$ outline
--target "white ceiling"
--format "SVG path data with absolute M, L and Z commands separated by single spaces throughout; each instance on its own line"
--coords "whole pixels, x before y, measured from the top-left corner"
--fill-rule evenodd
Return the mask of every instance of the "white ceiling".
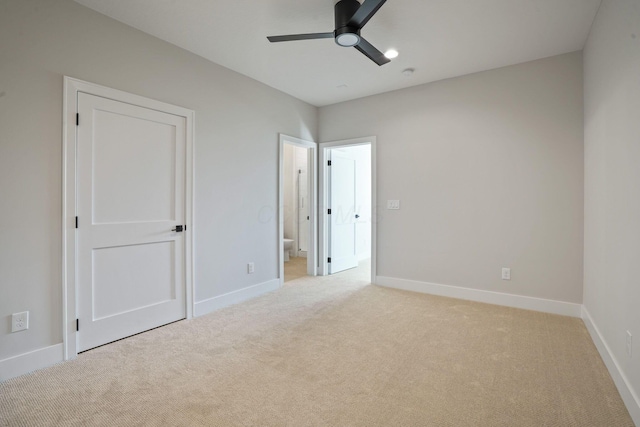
M 270 44 L 265 36 L 289 34 L 334 31 L 333 8 L 335 0 L 76 0 L 77 2 L 136 28 L 280 90 L 316 106 L 321 106 L 443 79 L 514 64 L 582 49 L 601 0 L 388 0 L 362 31 L 362 36 L 383 52 L 391 47 L 397 49 L 401 55 L 390 63 L 380 67 L 353 48 L 338 47 L 332 39 L 300 41 Z M 411 77 L 404 76 L 401 71 L 412 67 L 416 70 Z

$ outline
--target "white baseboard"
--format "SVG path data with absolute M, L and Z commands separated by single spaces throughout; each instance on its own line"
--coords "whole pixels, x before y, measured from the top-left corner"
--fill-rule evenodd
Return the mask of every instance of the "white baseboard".
M 0 381 L 4 381 L 40 369 L 44 368 L 63 361 L 63 343 L 58 344 L 8 358 L 0 361 Z
M 594 322 L 587 309 L 583 305 L 582 310 L 582 318 L 590 334 L 592 339 L 604 362 L 629 412 L 635 424 L 640 427 L 640 399 L 638 395 L 631 385 L 628 379 L 624 373 L 603 337 L 599 329 Z
M 505 306 L 549 313 L 575 317 L 581 317 L 581 304 L 558 301 L 482 290 L 403 279 L 380 276 L 376 276 L 375 283 L 381 286 L 429 294 Z
M 272 291 L 280 288 L 280 279 L 275 279 L 269 281 L 248 287 L 235 291 L 201 301 L 195 303 L 194 317 L 204 315 L 225 307 L 236 304 Z

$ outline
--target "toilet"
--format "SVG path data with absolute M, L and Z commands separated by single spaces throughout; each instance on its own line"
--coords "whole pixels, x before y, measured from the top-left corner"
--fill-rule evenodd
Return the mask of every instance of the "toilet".
M 288 239 L 284 238 L 283 240 L 284 252 L 284 260 L 285 262 L 289 261 L 290 257 L 290 250 L 292 250 L 294 241 L 293 239 Z

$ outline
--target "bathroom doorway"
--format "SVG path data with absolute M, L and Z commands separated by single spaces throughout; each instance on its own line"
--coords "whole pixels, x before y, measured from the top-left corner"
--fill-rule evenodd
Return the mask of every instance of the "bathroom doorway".
M 316 171 L 317 149 L 315 143 L 284 135 L 280 135 L 280 154 L 279 241 L 279 274 L 281 286 L 286 281 L 309 275 L 314 277 L 317 273 L 317 253 L 316 249 L 317 233 L 316 207 L 317 193 L 317 175 Z

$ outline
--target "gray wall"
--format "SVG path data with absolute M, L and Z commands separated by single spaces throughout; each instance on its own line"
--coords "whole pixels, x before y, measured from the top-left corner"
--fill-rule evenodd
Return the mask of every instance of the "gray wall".
M 603 0 L 584 51 L 585 88 L 585 238 L 584 305 L 636 397 L 640 395 L 640 287 L 638 282 L 640 275 L 640 26 L 640 3 L 635 0 Z M 631 332 L 635 341 L 632 358 L 626 354 L 626 330 Z M 640 418 L 640 401 L 636 401 L 634 411 L 636 423 Z
M 340 140 L 370 135 L 377 135 L 377 188 L 378 276 L 406 279 L 578 303 L 582 303 L 583 202 L 582 55 L 578 52 L 466 76 L 320 108 L 320 141 Z M 387 199 L 401 199 L 401 211 L 384 210 Z M 512 267 L 512 281 L 501 281 L 501 267 Z
M 195 158 L 195 273 L 197 301 L 277 278 L 277 234 L 278 132 L 314 141 L 317 127 L 317 109 L 305 103 L 67 0 L 1 0 L 0 5 L 0 196 L 0 360 L 61 342 L 61 252 L 62 100 L 63 74 L 192 109 L 196 111 Z M 30 330 L 10 334 L 10 313 L 30 310 Z M 246 275 L 247 261 L 255 261 L 256 274 Z M 267 219 L 258 217 L 263 207 L 275 215 Z

